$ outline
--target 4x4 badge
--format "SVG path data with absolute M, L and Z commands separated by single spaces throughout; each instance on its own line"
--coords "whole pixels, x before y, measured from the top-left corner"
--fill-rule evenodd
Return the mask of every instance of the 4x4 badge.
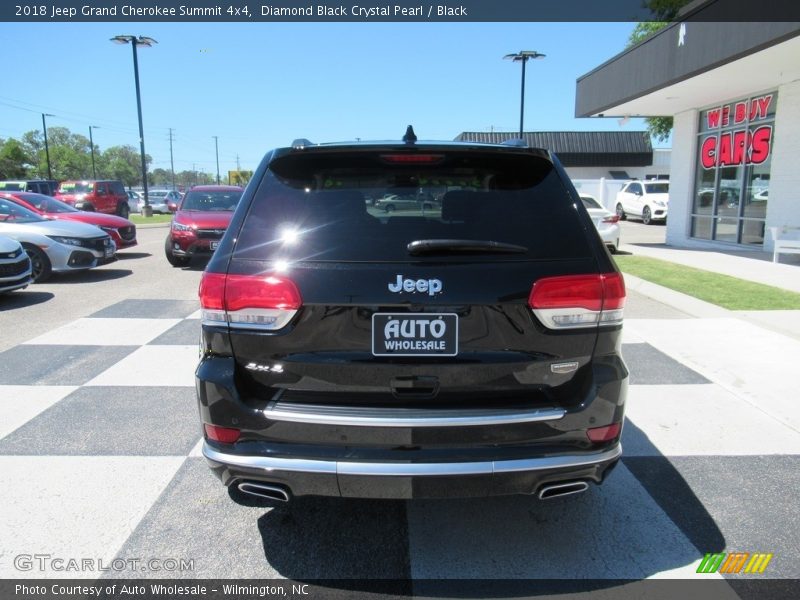
M 389 291 L 394 293 L 405 292 L 413 292 L 428 293 L 428 295 L 433 296 L 441 292 L 443 286 L 441 280 L 437 279 L 404 279 L 402 275 L 398 274 L 395 283 L 389 283 L 388 286 Z

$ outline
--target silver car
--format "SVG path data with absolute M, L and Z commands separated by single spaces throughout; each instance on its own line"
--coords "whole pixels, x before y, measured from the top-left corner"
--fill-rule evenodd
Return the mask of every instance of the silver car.
M 152 209 L 153 213 L 162 214 L 168 214 L 175 211 L 171 209 L 170 205 L 177 207 L 180 203 L 181 199 L 181 195 L 179 192 L 172 190 L 150 190 L 148 193 L 148 202 Z
M 25 288 L 31 283 L 32 273 L 31 262 L 20 243 L 13 239 L 4 236 L 0 236 L 0 295 L 16 290 Z
M 78 222 L 59 220 L 50 221 L 23 207 L 0 197 L 0 234 L 13 239 L 22 244 L 31 260 L 34 282 L 45 281 L 53 272 L 58 273 L 85 270 L 112 259 L 116 251 L 116 247 L 110 236 L 95 226 Z
M 580 197 L 586 209 L 593 221 L 600 236 L 611 253 L 616 253 L 619 247 L 620 241 L 620 228 L 619 223 L 620 217 L 612 211 L 605 209 L 592 195 L 580 193 Z

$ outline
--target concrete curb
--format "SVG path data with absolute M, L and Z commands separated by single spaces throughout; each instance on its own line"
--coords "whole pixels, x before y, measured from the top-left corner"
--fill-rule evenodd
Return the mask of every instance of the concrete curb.
M 736 316 L 733 312 L 713 304 L 700 300 L 696 298 L 650 282 L 626 273 L 623 273 L 627 289 L 638 293 L 695 317 L 700 318 L 722 318 Z

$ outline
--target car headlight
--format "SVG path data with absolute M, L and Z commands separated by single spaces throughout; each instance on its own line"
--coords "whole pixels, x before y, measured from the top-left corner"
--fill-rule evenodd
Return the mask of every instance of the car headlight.
M 78 238 L 67 237 L 61 236 L 46 236 L 59 243 L 67 245 L 76 246 L 83 246 L 83 241 Z
M 173 221 L 172 226 L 171 226 L 173 231 L 193 231 L 195 227 L 188 225 L 187 225 Z

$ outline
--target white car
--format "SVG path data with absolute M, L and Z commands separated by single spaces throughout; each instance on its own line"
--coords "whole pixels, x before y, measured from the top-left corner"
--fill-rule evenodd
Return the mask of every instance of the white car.
M 601 238 L 611 253 L 616 253 L 619 247 L 620 241 L 620 235 L 619 216 L 603 207 L 592 195 L 580 193 L 580 197 L 587 211 L 592 219 Z
M 25 288 L 32 282 L 32 274 L 31 261 L 19 242 L 8 237 L 0 236 L 0 295 L 16 290 Z
M 0 197 L 0 235 L 10 237 L 21 244 L 31 259 L 33 282 L 45 281 L 53 272 L 68 272 L 90 269 L 105 261 L 113 259 L 117 248 L 110 236 L 96 226 L 80 222 L 61 220 L 48 220 L 22 206 Z
M 665 222 L 667 218 L 669 194 L 669 182 L 664 180 L 648 181 L 641 181 L 636 180 L 628 182 L 616 195 L 616 213 L 622 221 L 629 217 L 640 219 L 647 225 L 651 224 L 655 221 Z

